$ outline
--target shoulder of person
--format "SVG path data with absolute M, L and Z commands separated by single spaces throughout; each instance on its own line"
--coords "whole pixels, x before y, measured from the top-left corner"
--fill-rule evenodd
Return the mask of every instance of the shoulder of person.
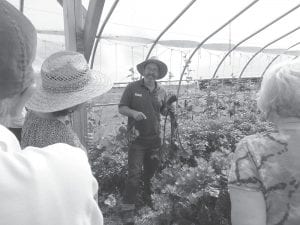
M 57 143 L 41 148 L 33 147 L 29 146 L 24 149 L 23 151 L 26 155 L 28 151 L 29 152 L 33 152 L 38 154 L 41 153 L 46 155 L 53 159 L 55 159 L 55 158 L 64 160 L 67 159 L 78 160 L 82 160 L 87 161 L 88 159 L 86 153 L 81 149 L 77 147 L 74 147 L 68 144 L 62 143 Z
M 22 150 L 20 154 L 15 157 L 21 158 L 30 165 L 31 168 L 35 168 L 37 170 L 45 169 L 45 173 L 49 172 L 59 174 L 60 177 L 76 176 L 79 180 L 88 182 L 92 179 L 92 174 L 88 158 L 85 152 L 81 149 L 67 144 L 61 143 L 55 144 L 40 148 L 29 146 Z
M 142 81 L 139 80 L 135 81 L 128 83 L 124 90 L 123 94 L 126 93 L 131 92 L 139 88 L 139 87 L 141 83 L 141 82 Z
M 277 133 L 263 132 L 264 133 L 259 133 L 247 136 L 240 140 L 237 146 L 236 150 L 236 154 L 242 154 L 243 152 L 249 154 L 254 158 L 258 160 L 262 157 L 269 154 L 273 154 L 276 150 L 282 148 L 282 144 L 281 139 L 280 141 Z
M 141 84 L 141 80 L 138 80 L 128 83 L 127 87 L 131 87 L 129 88 L 134 87 L 135 87 Z
M 34 218 L 39 218 L 54 219 L 55 224 L 68 224 L 61 221 L 74 221 L 80 217 L 84 217 L 88 220 L 95 220 L 95 224 L 102 224 L 102 214 L 93 198 L 98 189 L 98 185 L 93 175 L 86 155 L 81 149 L 73 147 L 63 143 L 59 143 L 42 148 L 32 147 L 26 147 L 23 151 L 8 153 L 0 153 L 0 169 L 2 173 L 2 177 L 0 181 L 0 192 L 4 195 L 13 196 L 13 198 L 4 198 L 1 202 L 1 207 L 8 207 L 12 213 L 17 212 L 27 212 L 26 209 L 36 205 L 43 205 L 43 207 L 33 210 L 32 215 L 36 214 Z M 73 215 L 80 210 L 80 215 Z M 38 224 L 32 223 L 24 222 L 24 224 Z M 56 216 L 55 210 L 60 211 Z M 42 224 L 53 224 L 51 222 Z M 22 224 L 20 223 L 10 223 L 13 224 Z
M 164 95 L 167 95 L 167 91 L 166 90 L 161 84 L 157 83 L 157 88 L 159 92 L 160 93 Z
M 45 178 L 52 175 L 62 177 L 75 176 L 80 178 L 77 180 L 86 181 L 91 180 L 91 171 L 86 154 L 79 148 L 73 147 L 66 144 L 60 143 L 41 148 L 30 146 L 21 151 L 14 151 L 14 149 L 0 152 L 1 169 L 9 179 L 14 180 L 18 177 L 22 177 L 26 180 L 30 180 L 35 177 L 44 180 L 41 177 L 45 176 Z M 9 146 L 12 148 L 15 146 Z M 10 177 L 12 175 L 15 177 Z
M 156 82 L 156 86 L 161 89 L 165 90 L 165 89 L 161 82 L 157 81 Z
M 267 140 L 267 135 L 269 135 L 269 133 L 257 133 L 255 134 L 254 134 L 246 136 L 240 140 L 238 144 L 255 144 L 260 143 Z
M 9 152 L 20 151 L 21 149 L 19 142 L 14 134 L 5 127 L 1 125 L 0 126 L 0 151 L 7 152 Z

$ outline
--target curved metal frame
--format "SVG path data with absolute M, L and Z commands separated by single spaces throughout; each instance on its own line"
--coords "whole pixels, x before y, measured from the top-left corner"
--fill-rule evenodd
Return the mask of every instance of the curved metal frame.
M 98 45 L 100 39 L 103 31 L 107 23 L 111 16 L 119 1 L 120 0 L 115 0 L 115 1 L 112 6 L 110 10 L 101 27 L 97 35 L 96 36 L 96 40 L 93 50 L 91 61 L 91 70 L 93 67 L 94 61 L 96 52 Z
M 298 26 L 298 27 L 290 31 L 276 39 L 270 42 L 254 54 L 253 55 L 248 61 L 243 68 L 239 76 L 239 78 L 241 78 L 243 74 L 247 67 L 254 58 L 261 52 L 266 48 L 271 45 L 287 36 L 291 34 L 300 29 L 300 26 Z
M 218 65 L 211 79 L 214 79 L 221 65 L 225 60 L 227 56 L 239 46 L 246 41 L 254 36 L 267 28 L 273 24 L 286 16 L 295 10 L 300 7 L 300 4 L 298 4 L 298 5 L 289 10 L 285 13 L 268 24 L 261 28 L 244 39 L 234 46 L 231 50 L 227 52 Z
M 160 33 L 153 43 L 147 55 L 145 60 L 147 60 L 149 57 L 156 44 L 157 44 L 160 39 L 168 30 L 184 13 L 198 0 L 193 0 L 181 11 L 169 25 Z
M 283 54 L 284 54 L 289 50 L 294 47 L 300 44 L 300 42 L 298 42 L 294 44 L 289 47 L 284 51 L 281 53 L 276 55 L 268 64 L 261 75 L 262 78 L 266 72 L 273 62 Z
M 230 19 L 224 24 L 212 33 L 201 42 L 194 50 L 186 62 L 186 63 L 181 74 L 180 78 L 177 92 L 177 96 L 179 96 L 180 88 L 182 79 L 186 69 L 191 60 L 194 55 L 203 44 L 209 39 L 221 30 L 230 23 L 247 10 L 251 7 L 260 0 L 255 0 L 252 2 L 242 10 Z M 177 103 L 178 105 L 178 100 Z
M 19 8 L 20 12 L 22 12 L 23 14 L 24 8 L 24 1 L 26 0 L 20 0 L 19 4 Z

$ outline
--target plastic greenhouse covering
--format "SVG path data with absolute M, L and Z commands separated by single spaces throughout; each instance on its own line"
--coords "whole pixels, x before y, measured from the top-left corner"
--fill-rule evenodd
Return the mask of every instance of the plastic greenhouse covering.
M 162 35 L 150 54 L 155 55 L 167 63 L 169 69 L 169 73 L 164 80 L 178 80 L 187 64 L 183 79 L 189 78 L 194 79 L 212 78 L 215 73 L 215 78 L 232 77 L 239 77 L 243 68 L 251 57 L 267 45 L 249 64 L 243 73 L 242 77 L 260 77 L 269 62 L 277 55 L 281 55 L 276 61 L 296 58 L 300 53 L 300 38 L 299 23 L 300 13 L 299 0 L 261 0 L 257 1 L 249 0 L 200 0 L 196 1 L 186 0 L 119 0 L 116 4 L 115 0 L 106 0 L 99 25 L 98 31 L 106 18 L 113 5 L 116 5 L 104 28 L 98 45 L 93 63 L 94 69 L 110 75 L 116 83 L 129 81 L 134 76 L 139 77 L 135 65 L 145 59 L 154 42 L 158 37 L 186 7 L 186 11 Z M 65 48 L 63 7 L 55 0 L 24 0 L 24 13 L 33 23 L 38 31 L 38 51 L 34 68 L 38 71 L 43 60 L 52 53 Z M 244 39 L 248 40 L 243 42 L 233 51 L 229 53 L 216 71 L 218 65 L 227 52 Z M 189 58 L 198 45 L 203 41 L 208 38 L 195 53 L 188 62 Z M 22 1 L 16 0 L 8 0 L 18 8 Z M 288 12 L 289 13 L 264 29 L 261 29 Z M 88 9 L 89 0 L 82 0 L 83 6 Z M 236 15 L 252 3 L 254 3 L 240 15 Z M 217 32 L 218 28 L 227 23 L 229 23 Z M 234 15 L 236 18 L 228 22 Z M 257 33 L 248 39 L 255 31 Z

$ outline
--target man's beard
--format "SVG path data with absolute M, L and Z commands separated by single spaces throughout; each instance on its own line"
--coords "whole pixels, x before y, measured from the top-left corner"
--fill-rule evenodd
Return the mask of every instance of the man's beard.
M 144 76 L 147 78 L 152 78 L 154 81 L 156 78 L 156 76 L 151 74 L 148 74 Z

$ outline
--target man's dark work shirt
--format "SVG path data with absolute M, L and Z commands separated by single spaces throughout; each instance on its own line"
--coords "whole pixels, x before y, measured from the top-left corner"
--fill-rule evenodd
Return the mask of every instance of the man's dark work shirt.
M 160 142 L 160 114 L 161 110 L 165 107 L 166 99 L 166 91 L 156 83 L 155 89 L 151 92 L 144 84 L 144 80 L 143 79 L 130 83 L 126 88 L 121 98 L 119 106 L 127 106 L 131 109 L 144 113 L 147 118 L 140 121 L 136 121 L 132 118 L 128 116 L 128 129 L 136 129 L 139 133 L 136 139 L 136 141 L 142 144 L 149 144 L 151 145 Z

